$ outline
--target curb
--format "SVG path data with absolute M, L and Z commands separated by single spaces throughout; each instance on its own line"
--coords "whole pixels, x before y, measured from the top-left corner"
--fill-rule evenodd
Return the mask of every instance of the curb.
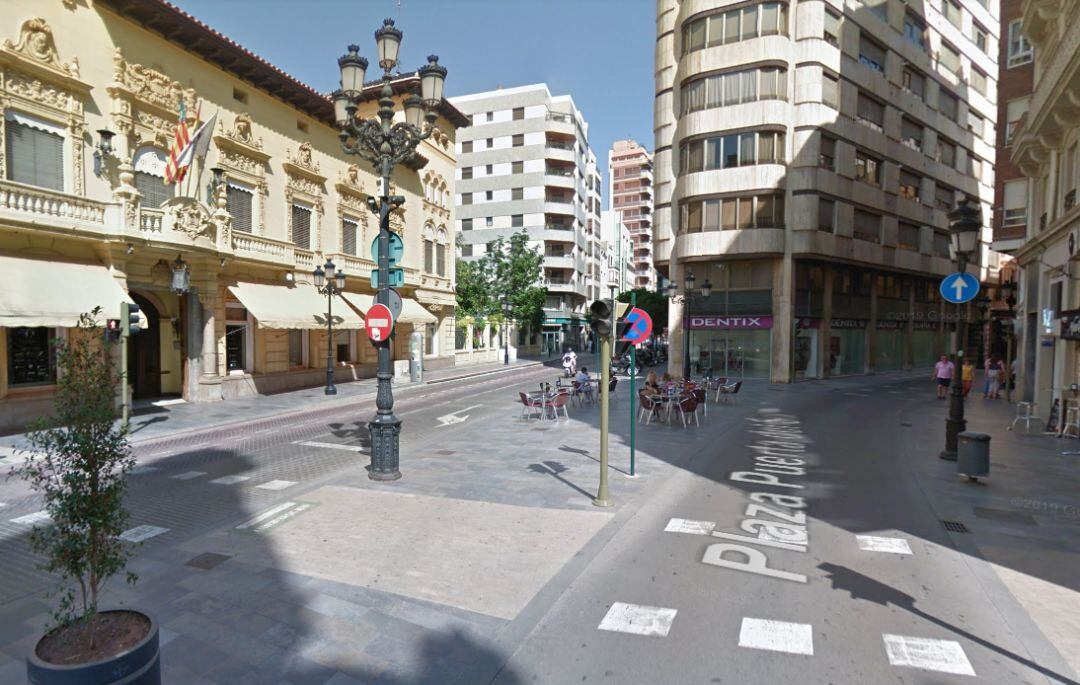
M 500 368 L 474 372 L 426 381 L 424 381 L 423 385 L 432 385 L 470 378 L 501 373 L 517 369 L 521 369 L 544 365 L 544 361 L 532 361 L 509 366 L 505 366 Z

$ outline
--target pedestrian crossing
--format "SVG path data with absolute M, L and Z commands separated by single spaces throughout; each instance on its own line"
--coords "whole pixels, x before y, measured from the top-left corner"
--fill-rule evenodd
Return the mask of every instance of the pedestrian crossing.
M 918 636 L 883 633 L 881 637 L 884 656 L 890 666 L 975 677 L 975 672 L 961 644 L 957 641 Z M 814 657 L 814 636 L 822 633 L 812 624 L 786 621 L 779 617 L 748 617 L 741 618 L 737 644 L 739 648 L 783 653 L 801 657 Z M 614 602 L 597 626 L 598 630 L 650 637 L 667 637 L 675 625 L 679 609 Z M 876 554 L 913 555 L 911 546 L 905 538 L 855 534 L 855 547 L 861 552 Z M 663 531 L 685 535 L 709 535 L 715 527 L 714 522 L 671 518 Z

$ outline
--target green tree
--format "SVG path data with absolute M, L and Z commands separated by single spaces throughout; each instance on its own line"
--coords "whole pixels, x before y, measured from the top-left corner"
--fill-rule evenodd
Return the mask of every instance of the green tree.
M 638 288 L 631 291 L 622 292 L 618 297 L 618 301 L 627 303 L 631 302 L 631 292 L 636 293 L 636 306 L 648 313 L 653 322 L 654 334 L 660 334 L 668 321 L 668 297 L 662 293 L 642 288 Z
M 457 260 L 457 290 L 458 308 L 461 313 L 480 319 L 502 316 L 502 303 L 505 299 L 512 304 L 512 319 L 538 327 L 543 321 L 543 306 L 547 296 L 547 289 L 539 284 L 542 274 L 543 254 L 538 250 L 529 246 L 527 233 L 523 230 L 506 238 L 501 237 L 489 242 L 484 256 L 472 262 Z
M 133 549 L 120 538 L 129 517 L 121 502 L 126 488 L 126 476 L 135 462 L 128 443 L 128 428 L 114 420 L 119 381 L 115 366 L 112 342 L 103 342 L 102 331 L 96 320 L 101 308 L 96 308 L 91 314 L 83 314 L 68 340 L 56 344 L 58 376 L 53 415 L 34 423 L 27 437 L 30 447 L 24 463 L 12 470 L 12 474 L 26 480 L 34 491 L 42 496 L 42 507 L 52 521 L 48 525 L 34 528 L 30 536 L 31 548 L 47 557 L 41 568 L 60 577 L 59 602 L 53 617 L 60 628 L 71 628 L 76 641 L 93 650 L 95 643 L 95 620 L 101 588 L 106 580 L 122 571 Z M 134 583 L 135 576 L 129 572 L 127 580 Z

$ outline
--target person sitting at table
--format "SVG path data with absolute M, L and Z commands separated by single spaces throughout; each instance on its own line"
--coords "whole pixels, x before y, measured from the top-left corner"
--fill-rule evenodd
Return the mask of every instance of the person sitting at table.
M 645 396 L 651 397 L 659 394 L 660 390 L 657 374 L 653 371 L 650 371 L 646 378 L 642 392 Z
M 579 373 L 575 376 L 575 380 L 579 383 L 579 392 L 585 394 L 588 400 L 592 402 L 593 396 L 593 388 L 587 368 L 582 367 Z
M 665 386 L 670 387 L 673 382 L 673 379 L 670 373 L 666 372 L 661 376 L 661 383 Z

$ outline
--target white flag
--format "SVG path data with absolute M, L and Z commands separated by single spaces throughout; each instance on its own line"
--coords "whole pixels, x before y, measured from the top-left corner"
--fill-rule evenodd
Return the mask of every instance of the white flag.
M 212 117 L 201 125 L 181 152 L 177 159 L 176 165 L 178 169 L 190 166 L 196 156 L 205 157 L 209 146 L 217 114 L 215 113 Z

